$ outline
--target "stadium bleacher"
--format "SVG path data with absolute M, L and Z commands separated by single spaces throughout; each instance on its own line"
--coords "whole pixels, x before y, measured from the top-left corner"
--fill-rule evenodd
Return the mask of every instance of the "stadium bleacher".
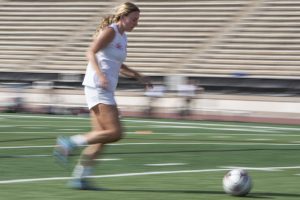
M 227 74 L 242 73 L 252 77 L 261 78 L 300 78 L 300 61 L 299 57 L 300 37 L 296 33 L 300 31 L 296 21 L 300 18 L 299 8 L 300 2 L 294 1 L 272 1 L 257 1 L 258 3 L 251 5 L 240 15 L 238 19 L 234 20 L 226 30 L 226 28 L 205 47 L 195 51 L 193 55 L 188 59 L 183 62 L 187 63 L 181 69 L 188 73 L 191 71 L 197 71 L 200 73 L 220 74 L 222 75 Z
M 129 43 L 127 64 L 136 69 L 152 77 L 163 77 L 175 74 L 201 80 L 201 84 L 207 88 L 219 88 L 224 89 L 225 86 L 240 88 L 280 88 L 284 91 L 291 91 L 297 93 L 300 74 L 300 39 L 298 22 L 300 18 L 300 2 L 296 0 L 268 0 L 262 1 L 240 0 L 235 1 L 227 0 L 205 0 L 199 1 L 137 0 L 136 3 L 142 11 L 139 25 L 134 32 L 128 34 Z M 76 74 L 81 76 L 85 73 L 86 63 L 85 52 L 89 45 L 93 34 L 100 19 L 121 1 L 89 0 L 85 1 L 57 0 L 36 1 L 30 0 L 1 0 L 0 5 L 0 81 L 16 81 L 14 73 L 22 74 L 24 80 L 50 79 L 55 81 L 59 80 L 62 74 Z M 269 84 L 262 85 L 265 81 Z

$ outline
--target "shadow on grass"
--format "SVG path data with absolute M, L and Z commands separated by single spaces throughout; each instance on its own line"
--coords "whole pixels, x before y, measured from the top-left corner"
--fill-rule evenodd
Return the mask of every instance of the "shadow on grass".
M 217 195 L 228 195 L 223 192 L 224 191 L 203 190 L 173 190 L 155 189 L 106 189 L 100 191 L 111 192 L 133 192 L 140 193 L 138 192 L 145 193 L 167 193 L 188 194 Z M 263 192 L 254 192 L 256 193 L 251 193 L 244 197 L 242 198 L 248 199 L 252 199 L 250 198 L 257 199 L 272 199 L 278 197 L 286 197 L 298 199 L 300 198 L 300 193 L 296 194 L 291 193 Z

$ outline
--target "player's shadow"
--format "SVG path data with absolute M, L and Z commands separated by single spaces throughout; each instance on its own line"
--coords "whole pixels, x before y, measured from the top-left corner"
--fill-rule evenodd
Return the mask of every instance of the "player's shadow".
M 268 192 L 259 192 L 255 193 L 251 193 L 247 196 L 245 197 L 251 198 L 255 198 L 259 199 L 257 198 L 268 199 L 272 199 L 278 197 L 282 197 L 299 199 L 300 197 L 300 192 L 299 194 L 287 193 Z
M 105 189 L 106 192 L 133 192 L 137 193 L 141 192 L 146 193 L 170 193 L 175 194 L 173 193 L 184 194 L 193 194 L 212 195 L 226 195 L 223 191 L 203 190 L 174 190 L 156 189 Z M 299 199 L 300 197 L 300 193 L 298 194 L 286 193 L 266 192 L 258 192 L 254 193 L 251 193 L 244 197 L 244 198 L 249 199 L 272 199 L 278 197 L 282 197 Z
M 157 189 L 107 189 L 104 191 L 113 192 L 133 192 L 140 193 L 138 192 L 147 193 L 170 193 L 191 194 L 224 194 L 224 192 L 220 191 L 213 191 L 189 190 L 175 190 Z

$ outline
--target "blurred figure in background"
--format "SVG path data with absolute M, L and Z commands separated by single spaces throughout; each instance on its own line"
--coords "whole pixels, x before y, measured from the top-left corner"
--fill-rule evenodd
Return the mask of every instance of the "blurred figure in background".
M 148 97 L 148 106 L 145 111 L 145 113 L 147 116 L 151 116 L 154 112 L 154 106 L 157 100 L 162 97 L 164 96 L 166 88 L 164 85 L 157 85 L 150 88 L 148 88 L 145 93 L 145 96 Z
M 3 100 L 3 102 L 1 102 L 1 106 L 3 106 L 3 110 L 6 112 L 10 112 L 14 113 L 25 112 L 26 110 L 26 102 L 25 102 L 23 90 L 27 87 L 27 84 L 19 83 L 8 83 L 2 85 L 5 91 L 9 94 L 7 99 Z
M 151 87 L 150 81 L 145 77 L 136 71 L 123 64 L 127 55 L 127 37 L 125 32 L 130 32 L 137 26 L 140 14 L 139 8 L 134 3 L 126 2 L 118 7 L 113 15 L 104 18 L 100 24 L 93 41 L 87 53 L 87 57 L 89 61 L 83 83 L 85 87 L 85 94 L 87 103 L 90 110 L 93 128 L 91 132 L 80 135 L 75 135 L 71 137 L 59 137 L 57 140 L 57 145 L 54 151 L 54 154 L 60 162 L 66 163 L 71 152 L 74 148 L 84 145 L 88 145 L 83 151 L 79 161 L 74 170 L 73 175 L 74 179 L 70 182 L 70 186 L 75 189 L 93 189 L 86 178 L 92 174 L 92 170 L 95 164 L 95 160 L 102 151 L 105 144 L 115 142 L 121 139 L 123 132 L 114 95 L 119 77 L 119 73 L 129 77 L 135 78 L 141 83 L 146 85 L 146 87 Z
M 177 88 L 178 96 L 182 98 L 182 105 L 179 109 L 179 114 L 181 117 L 185 117 L 190 115 L 192 114 L 191 112 L 192 108 L 193 100 L 197 95 L 199 92 L 203 92 L 204 90 L 204 88 L 200 87 L 198 87 L 196 81 L 192 80 L 188 80 L 186 84 L 181 84 L 177 86 Z

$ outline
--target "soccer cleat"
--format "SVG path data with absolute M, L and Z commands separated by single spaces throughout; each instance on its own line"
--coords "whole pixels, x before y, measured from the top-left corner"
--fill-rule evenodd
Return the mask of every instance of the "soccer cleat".
M 73 179 L 69 182 L 68 186 L 73 189 L 80 190 L 103 190 L 100 188 L 94 187 L 90 182 L 85 179 Z
M 59 163 L 64 164 L 62 165 L 67 165 L 68 161 L 68 157 L 73 149 L 74 149 L 75 145 L 74 144 L 69 138 L 60 136 L 60 137 L 57 138 L 57 144 L 54 150 L 53 154 Z

